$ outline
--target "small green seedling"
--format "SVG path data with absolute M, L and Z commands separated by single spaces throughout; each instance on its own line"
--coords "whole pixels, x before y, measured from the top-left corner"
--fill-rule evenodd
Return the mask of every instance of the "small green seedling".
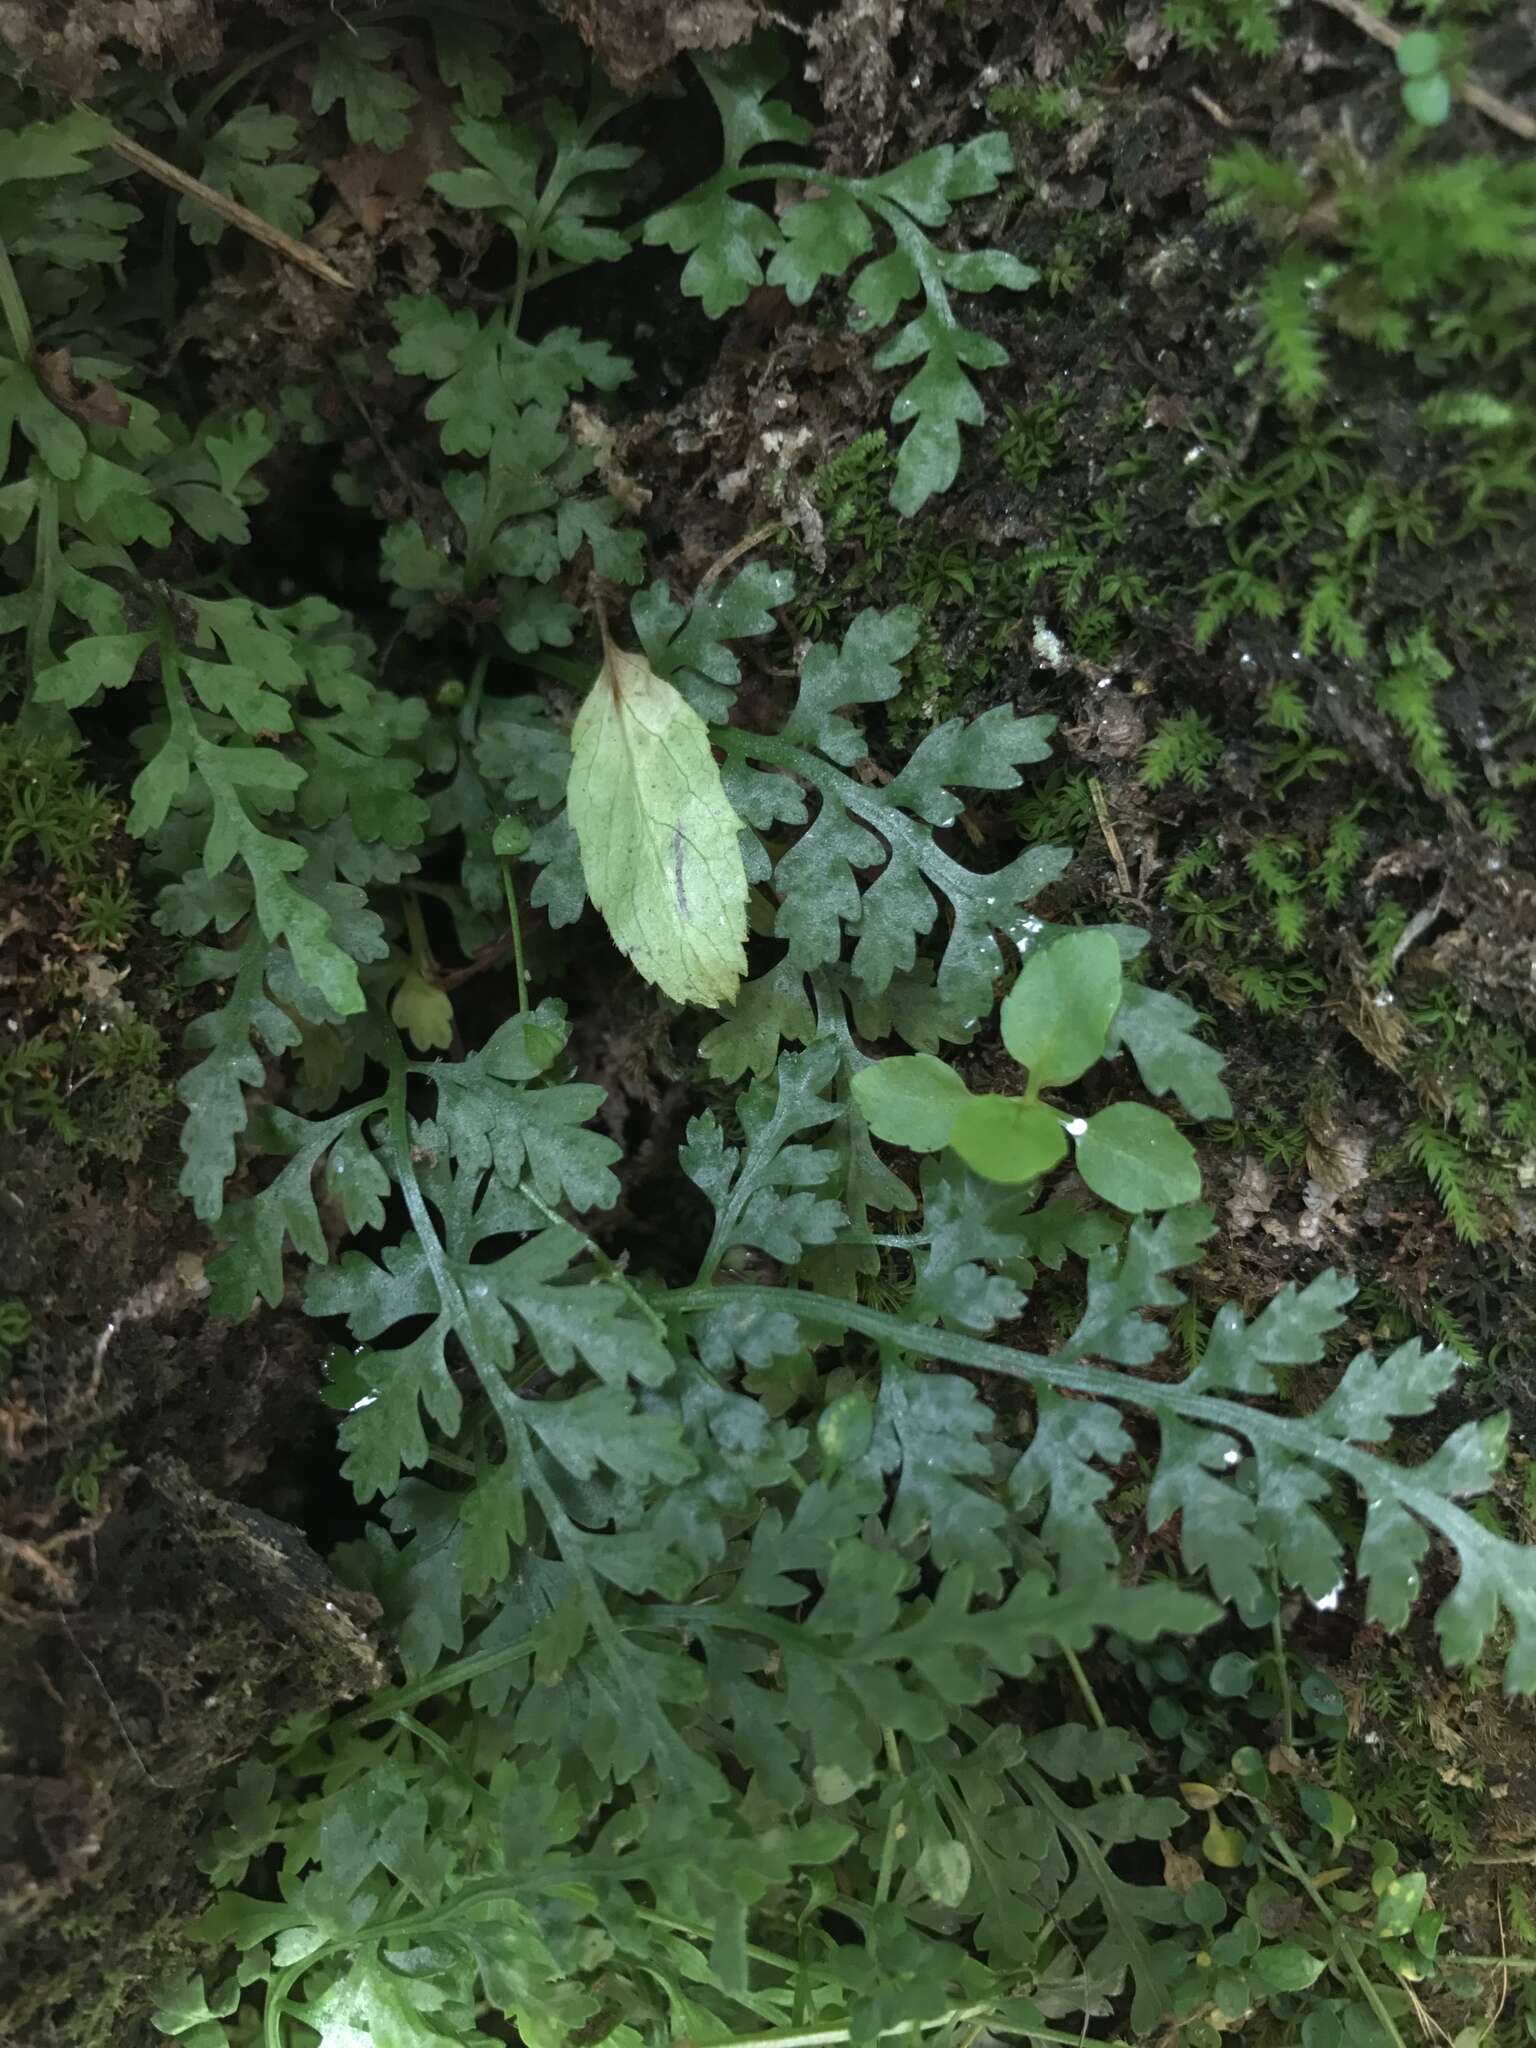
M 1443 69 L 1444 52 L 1441 39 L 1434 31 L 1420 29 L 1406 34 L 1396 48 L 1396 65 L 1402 80 L 1402 102 L 1410 117 L 1424 126 L 1440 126 L 1449 118 L 1452 101 L 1451 87 Z
M 1074 1083 L 1104 1056 L 1124 992 L 1119 946 L 1109 931 L 1068 931 L 1029 957 L 1001 1009 L 1001 1032 L 1006 1049 L 1028 1073 L 1023 1095 L 973 1094 L 959 1075 L 932 1054 L 921 1053 L 874 1062 L 857 1075 L 852 1089 L 875 1136 L 918 1152 L 950 1149 L 979 1176 L 1014 1185 L 1033 1181 L 1060 1163 L 1074 1142 L 1077 1170 L 1092 1192 L 1119 1208 L 1138 1214 L 1197 1200 L 1202 1179 L 1193 1149 L 1166 1114 L 1140 1102 L 1115 1103 L 1083 1119 L 1042 1100 L 1040 1092 Z

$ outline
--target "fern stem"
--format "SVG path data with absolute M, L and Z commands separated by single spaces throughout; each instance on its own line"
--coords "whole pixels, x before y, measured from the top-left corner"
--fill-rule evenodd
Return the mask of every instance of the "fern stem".
M 890 1811 L 883 1840 L 875 1894 L 875 1905 L 878 1909 L 888 1901 L 893 1876 L 896 1845 L 906 1831 L 902 1820 L 903 1800 L 899 1791 Z M 894 1732 L 886 1727 L 881 1732 L 887 1761 L 899 1785 L 904 1786 L 905 1776 Z
M 1108 1732 L 1109 1726 L 1094 1689 L 1076 1653 L 1063 1642 L 1061 1646 L 1063 1656 L 1081 1697 L 1096 1727 L 1102 1732 Z M 1126 1773 L 1118 1773 L 1117 1781 L 1123 1794 L 1128 1797 L 1134 1797 L 1134 1789 Z
M 51 636 L 57 605 L 57 573 L 59 562 L 59 497 L 57 480 L 49 474 L 39 478 L 33 579 L 38 601 L 28 627 L 25 695 L 22 708 L 23 718 L 32 708 L 32 695 L 39 672 L 52 661 Z
M 31 695 L 39 669 L 48 664 L 52 622 L 56 604 L 56 572 L 59 548 L 58 483 L 44 464 L 38 480 L 37 525 L 33 580 L 39 597 L 27 634 L 26 691 L 22 706 L 23 719 L 31 708 Z M 24 372 L 30 374 L 36 344 L 29 313 L 4 239 L 0 237 L 0 308 L 13 350 Z
M 643 1924 L 660 1927 L 685 1936 L 696 1941 L 707 1942 L 713 1939 L 712 1929 L 648 1908 L 636 1907 L 635 1918 Z M 798 1967 L 795 1959 L 755 1944 L 747 1943 L 742 1950 L 747 1956 L 768 1966 L 786 1972 L 792 1972 Z
M 475 1778 L 448 1743 L 414 1716 L 402 1710 L 395 1713 L 391 1718 L 402 1731 L 409 1734 L 433 1754 L 450 1774 L 473 1793 L 477 1790 Z M 429 1902 L 418 1893 L 421 1902 L 424 1906 Z
M 1161 1414 L 1172 1414 L 1348 1475 L 1368 1500 L 1389 1495 L 1402 1509 L 1450 1542 L 1462 1558 L 1476 1557 L 1492 1539 L 1482 1525 L 1424 1473 L 1427 1468 L 1398 1466 L 1355 1443 L 1319 1428 L 1304 1417 L 1274 1413 L 1242 1401 L 1139 1378 L 1127 1371 L 1027 1352 L 960 1332 L 913 1321 L 843 1299 L 795 1289 L 702 1283 L 656 1296 L 664 1308 L 688 1313 L 753 1305 L 788 1312 L 804 1324 L 830 1332 L 856 1331 L 881 1345 L 1019 1381 L 1030 1387 L 1069 1391 Z M 1491 1575 L 1499 1569 L 1490 1558 L 1484 1569 Z
M 1059 2045 L 1063 2048 L 1083 2048 L 1084 2036 L 1079 2032 L 1067 2032 L 1010 2023 L 997 2018 L 994 2006 L 980 2004 L 949 2010 L 928 2020 L 902 2022 L 880 2030 L 875 2039 L 883 2040 L 912 2037 L 956 2024 L 979 2022 L 989 2031 Z M 734 2036 L 712 2043 L 710 2048 L 838 2048 L 854 2039 L 853 2029 L 847 2027 L 829 2027 L 780 2033 Z M 1095 2041 L 1095 2048 L 1128 2048 L 1128 2044 L 1117 2040 Z
M 545 1203 L 525 1182 L 519 1182 L 518 1193 L 553 1225 L 574 1231 L 583 1239 L 595 1261 L 603 1271 L 606 1278 L 623 1291 L 640 1312 L 661 1335 L 667 1335 L 665 1319 L 646 1296 L 628 1277 L 624 1270 L 589 1233 Z
M 511 335 L 516 336 L 520 322 L 524 302 L 529 285 L 531 270 L 531 259 L 526 241 L 519 239 L 516 263 L 515 279 L 507 316 L 508 331 Z
M 0 237 L 0 312 L 4 318 L 14 353 L 24 369 L 30 366 L 34 350 L 34 337 L 27 308 L 4 240 Z
M 272 1978 L 263 2013 L 263 2033 L 265 2048 L 282 2048 L 284 2028 L 283 2020 L 288 2008 L 289 1994 L 300 1977 L 312 1961 L 312 1957 L 287 1966 Z
M 1280 1612 L 1280 1587 L 1277 1573 L 1273 1584 L 1276 1604 L 1270 1623 L 1272 1648 L 1282 1699 L 1282 1727 L 1283 1741 L 1288 1747 L 1293 1745 L 1295 1732 L 1294 1703 L 1288 1668 L 1288 1655 L 1285 1645 Z
M 341 1727 L 361 1727 L 392 1718 L 438 1695 L 472 1683 L 477 1679 L 514 1664 L 531 1655 L 536 1639 L 532 1631 L 517 1642 L 490 1650 L 477 1651 L 446 1662 L 421 1679 L 378 1693 L 332 1725 L 332 1732 Z
M 458 722 L 458 737 L 462 748 L 472 748 L 477 736 L 480 711 L 483 699 L 485 682 L 491 656 L 489 649 L 483 649 L 477 658 L 470 677 Z
M 420 908 L 414 895 L 408 892 L 402 895 L 402 906 L 414 969 L 425 979 L 435 982 L 436 969 Z
M 528 990 L 528 981 L 518 909 L 510 862 L 503 860 L 500 865 L 513 945 L 518 1014 L 528 1016 L 530 1009 Z

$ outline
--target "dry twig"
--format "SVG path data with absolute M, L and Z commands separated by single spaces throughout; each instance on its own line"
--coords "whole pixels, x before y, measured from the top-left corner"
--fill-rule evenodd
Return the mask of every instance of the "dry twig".
M 1525 141 L 1536 142 L 1536 117 L 1470 81 L 1455 86 L 1455 96 L 1488 118 Z M 1322 4 L 1344 17 L 1369 37 L 1395 52 L 1404 39 L 1404 33 L 1392 27 L 1377 15 L 1361 0 L 1320 0 Z
M 702 592 L 717 580 L 721 574 L 737 560 L 783 528 L 785 522 L 777 520 L 762 525 L 725 550 L 705 571 L 697 586 L 698 592 Z
M 127 162 L 182 195 L 194 199 L 255 240 L 329 284 L 350 291 L 357 290 L 355 283 L 320 254 L 247 208 L 133 140 L 112 129 L 108 138 L 110 147 Z
M 1107 801 L 1098 777 L 1090 777 L 1088 785 L 1097 819 L 1114 867 L 1120 889 L 1127 896 L 1134 896 L 1134 891 L 1128 867 L 1108 811 Z

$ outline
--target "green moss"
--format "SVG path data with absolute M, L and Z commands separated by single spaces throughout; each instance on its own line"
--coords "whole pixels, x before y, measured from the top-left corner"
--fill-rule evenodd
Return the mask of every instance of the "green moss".
M 1013 807 L 1012 817 L 1022 840 L 1029 843 L 1080 846 L 1095 828 L 1096 817 L 1091 775 L 1056 765 L 1034 782 Z
M 1024 488 L 1033 490 L 1061 460 L 1066 447 L 1065 422 L 1077 401 L 1073 391 L 1054 386 L 1045 398 L 1030 406 L 1008 404 L 1003 407 L 1004 426 L 995 441 L 994 454 L 1005 475 Z
M 1209 1126 L 1209 1134 L 1215 1143 L 1237 1150 L 1252 1152 L 1269 1169 L 1288 1172 L 1299 1166 L 1306 1156 L 1307 1132 L 1297 1120 L 1272 1105 L 1259 1104 L 1252 1107 L 1241 1119 Z
M 852 444 L 818 479 L 830 560 L 802 604 L 835 631 L 860 604 L 918 603 L 926 628 L 876 745 L 904 751 L 943 718 L 1021 691 L 1078 719 L 1080 680 L 1132 676 L 1149 732 L 1120 816 L 1154 835 L 1148 894 L 1165 912 L 1165 960 L 1243 1041 L 1242 1116 L 1224 1136 L 1288 1173 L 1306 1158 L 1300 1099 L 1325 1044 L 1357 1059 L 1336 1024 L 1375 989 L 1405 1028 L 1401 1071 L 1362 1069 L 1384 1121 L 1371 1173 L 1395 1204 L 1434 1204 L 1474 1250 L 1513 1228 L 1509 1199 L 1536 1153 L 1536 1071 L 1524 1033 L 1463 989 L 1443 1031 L 1420 1014 L 1443 1000 L 1427 977 L 1403 989 L 1401 941 L 1430 898 L 1414 873 L 1379 866 L 1395 848 L 1438 838 L 1467 817 L 1521 862 L 1522 791 L 1536 780 L 1536 665 L 1530 660 L 1527 411 L 1536 416 L 1536 370 L 1523 340 L 1536 307 L 1536 175 L 1485 155 L 1439 164 L 1398 151 L 1374 166 L 1326 146 L 1304 165 L 1239 147 L 1217 162 L 1200 273 L 1229 280 L 1221 306 L 1174 265 L 1146 227 L 1113 201 L 1074 214 L 1019 199 L 1019 243 L 1055 287 L 1076 293 L 1070 316 L 1036 300 L 1034 377 L 989 399 L 997 408 L 940 520 L 891 521 L 882 498 L 889 457 L 880 434 Z M 1182 361 L 1208 360 L 1185 412 L 1169 417 L 1167 390 L 1124 377 L 1151 269 L 1190 333 Z M 1066 755 L 1028 786 L 1011 811 L 1020 835 L 1083 846 L 1102 861 L 1089 787 L 1099 766 Z M 1060 161 L 1058 135 L 1090 105 L 1088 74 L 1000 91 L 1024 170 Z M 1225 44 L 1269 35 L 1273 9 L 1206 7 Z M 1223 357 L 1239 310 L 1253 338 L 1248 356 Z M 1470 1296 L 1456 1293 L 1439 1312 L 1475 1328 Z
M 0 730 L 0 879 L 11 873 L 28 851 L 73 884 L 99 881 L 106 845 L 118 816 L 108 795 L 84 779 L 77 756 L 66 741 L 24 736 L 13 729 Z
M 1100 32 L 1077 57 L 1046 84 L 1012 84 L 995 88 L 988 96 L 988 109 L 994 120 L 1050 135 L 1091 114 L 1095 91 L 1124 55 L 1123 27 L 1115 23 Z
M 1480 1836 L 1487 1793 L 1479 1767 L 1451 1768 L 1444 1724 L 1437 1725 L 1423 1683 L 1422 1665 L 1405 1649 L 1393 1648 L 1375 1655 L 1361 1677 L 1362 1704 L 1374 1742 L 1348 1741 L 1333 1746 L 1325 1764 L 1329 1783 L 1353 1805 L 1361 1831 L 1427 1841 L 1454 1867 L 1470 1859 Z
M 1260 57 L 1272 55 L 1279 47 L 1279 0 L 1165 0 L 1161 18 L 1184 48 L 1206 54 L 1217 52 L 1229 39 L 1247 54 Z
M 119 813 L 110 796 L 87 780 L 65 742 L 21 735 L 15 729 L 0 731 L 0 893 L 14 896 L 8 937 L 22 963 L 17 1029 L 0 1047 L 0 1131 L 39 1130 L 105 1158 L 134 1160 L 171 1099 L 162 1074 L 167 1048 L 158 1026 L 122 993 L 123 969 L 113 964 L 140 927 L 143 912 L 119 843 Z
M 1198 794 L 1209 787 L 1214 766 L 1223 754 L 1223 743 L 1209 718 L 1198 712 L 1184 712 L 1165 718 L 1142 756 L 1141 780 L 1148 789 L 1158 791 L 1177 781 Z
M 1527 608 L 1486 601 L 1514 571 L 1536 478 L 1536 374 L 1527 340 L 1536 316 L 1536 166 L 1475 153 L 1447 162 L 1413 161 L 1404 150 L 1375 165 L 1327 147 L 1303 169 L 1244 144 L 1216 160 L 1210 180 L 1222 218 L 1250 221 L 1277 252 L 1252 295 L 1258 360 L 1293 422 L 1264 460 L 1222 470 L 1208 490 L 1201 513 L 1223 532 L 1230 560 L 1194 586 L 1200 644 L 1241 622 L 1291 620 L 1304 653 L 1334 653 L 1361 667 L 1374 706 L 1402 733 L 1421 784 L 1437 797 L 1458 793 L 1468 778 L 1445 729 L 1439 693 L 1454 671 L 1446 646 L 1469 631 L 1498 659 L 1487 695 L 1503 684 L 1521 708 L 1529 703 Z M 1326 403 L 1344 377 L 1364 391 L 1372 378 L 1398 394 L 1390 460 L 1344 402 Z M 1445 583 L 1448 555 L 1473 588 L 1446 592 L 1443 623 L 1422 617 L 1424 595 Z M 1482 770 L 1499 774 L 1498 749 L 1490 749 Z M 1493 829 L 1510 829 L 1495 799 Z
M 0 1297 L 0 1370 L 8 1369 L 13 1353 L 29 1336 L 32 1326 L 31 1315 L 24 1303 L 13 1297 Z

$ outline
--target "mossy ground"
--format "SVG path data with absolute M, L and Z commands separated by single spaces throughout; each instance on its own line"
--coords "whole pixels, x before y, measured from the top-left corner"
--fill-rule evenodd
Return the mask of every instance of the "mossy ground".
M 1224 1230 L 1187 1313 L 1190 1345 L 1222 1300 L 1252 1304 L 1333 1264 L 1359 1277 L 1351 1341 L 1380 1345 L 1414 1334 L 1455 1347 L 1467 1362 L 1454 1420 L 1509 1409 L 1513 1449 L 1508 1482 L 1483 1511 L 1524 1536 L 1536 1532 L 1535 1404 L 1525 1363 L 1536 1326 L 1536 839 L 1528 790 L 1536 751 L 1536 588 L 1529 492 L 1514 452 L 1530 435 L 1528 351 L 1515 338 L 1533 283 L 1500 255 L 1459 274 L 1451 294 L 1480 338 L 1474 373 L 1435 284 L 1389 273 L 1411 232 L 1375 233 L 1416 180 L 1536 197 L 1518 154 L 1470 115 L 1407 151 L 1392 73 L 1340 23 L 1304 36 L 1329 62 L 1309 67 L 1289 40 L 1275 60 L 1188 57 L 1165 40 L 1144 72 L 1125 59 L 1125 24 L 1005 23 L 989 38 L 971 16 L 913 77 L 913 103 L 984 47 L 992 110 L 1011 128 L 1019 176 L 988 226 L 1043 272 L 1029 303 L 998 310 L 994 331 L 1010 352 L 952 494 L 913 523 L 891 514 L 880 394 L 855 375 L 838 379 L 837 432 L 805 482 L 773 470 L 796 416 L 826 419 L 829 333 L 782 328 L 751 395 L 778 424 L 752 472 L 762 515 L 787 517 L 802 631 L 836 633 L 861 604 L 917 603 L 928 621 L 907 688 L 871 738 L 877 773 L 945 717 L 1003 701 L 1059 715 L 1059 758 L 1006 813 L 981 807 L 963 822 L 1005 859 L 1021 838 L 1072 844 L 1079 858 L 1043 907 L 1051 917 L 1148 925 L 1156 976 L 1194 1001 L 1228 1057 L 1236 1112 L 1204 1154 Z M 1454 1888 L 1476 1946 L 1497 1945 L 1488 1857 L 1521 1856 L 1536 1834 L 1530 1711 L 1501 1702 L 1481 1671 L 1424 1690 L 1410 1681 L 1434 1656 L 1301 1607 L 1287 1618 L 1297 1644 L 1335 1672 L 1366 1741 L 1339 1756 L 1339 1782 L 1363 1813 L 1443 1868 L 1469 1866 Z M 1306 403 L 1288 403 L 1271 294 L 1285 245 L 1211 203 L 1212 165 L 1240 142 L 1304 166 L 1312 204 L 1334 207 L 1315 253 L 1336 275 L 1300 315 L 1321 379 Z M 1429 427 L 1461 405 L 1471 377 L 1506 405 L 1504 443 Z M 1415 325 L 1414 347 L 1381 343 L 1395 303 Z
M 833 634 L 863 604 L 918 603 L 927 623 L 906 691 L 869 735 L 877 773 L 944 717 L 1003 701 L 1059 715 L 1059 752 L 1012 806 L 978 806 L 962 827 L 1002 860 L 1024 839 L 1078 849 L 1046 914 L 1149 926 L 1154 974 L 1198 1004 L 1229 1061 L 1236 1114 L 1203 1154 L 1223 1228 L 1181 1335 L 1192 1346 L 1213 1309 L 1340 1264 L 1362 1282 L 1351 1336 L 1372 1343 L 1419 1331 L 1464 1352 L 1463 1413 L 1513 1412 L 1511 1479 L 1486 1511 L 1535 1534 L 1532 1234 L 1536 1221 L 1536 842 L 1525 789 L 1536 752 L 1536 582 L 1524 449 L 1531 371 L 1517 344 L 1533 300 L 1506 253 L 1398 302 L 1386 266 L 1400 250 L 1363 197 L 1419 172 L 1464 173 L 1463 211 L 1521 205 L 1519 153 L 1467 111 L 1407 157 L 1391 64 L 1337 16 L 1289 19 L 1274 57 L 1182 51 L 1152 15 L 941 4 L 911 9 L 889 121 L 904 150 L 975 129 L 983 99 L 1012 134 L 1019 170 L 983 227 L 1041 270 L 1035 291 L 984 316 L 1009 351 L 952 493 L 911 524 L 888 510 L 887 388 L 835 304 L 810 321 L 767 293 L 726 328 L 699 377 L 658 347 L 648 413 L 619 421 L 614 458 L 651 493 L 646 518 L 655 566 L 683 590 L 759 526 L 797 574 L 796 627 Z M 84 1523 L 156 1530 L 172 1511 L 141 1473 L 156 1449 L 180 1452 L 207 1485 L 325 1517 L 283 1474 L 317 1411 L 318 1345 L 283 1318 L 211 1334 L 196 1312 L 196 1230 L 171 1195 L 172 963 L 144 955 L 129 858 L 112 807 L 53 762 L 0 762 L 0 921 L 22 1029 L 0 1052 L 0 1125 L 26 1126 L 34 1156 L 8 1188 L 16 1280 L 43 1366 L 12 1383 L 0 1424 L 46 1449 L 5 1492 L 7 1524 L 81 1577 L 94 1654 L 85 1662 L 58 1632 L 38 1668 L 72 1705 L 47 1777 L 101 1799 L 106 1857 L 28 1835 L 21 1858 L 69 1880 L 51 1899 L 51 2000 L 28 2009 L 29 2041 L 105 2042 L 142 1959 L 125 1928 L 165 1928 L 198 1894 L 189 1856 L 208 1772 L 288 1708 L 326 1693 L 284 1666 L 254 1692 L 240 1674 L 268 1652 L 232 1626 L 227 1577 L 209 1573 L 201 1677 L 151 1624 L 127 1647 L 136 1590 L 89 1560 Z M 1334 1673 L 1365 1736 L 1340 1785 L 1373 1824 L 1468 1872 L 1455 1898 L 1478 1947 L 1496 1946 L 1486 1855 L 1519 1855 L 1536 1835 L 1528 1711 L 1503 1705 L 1479 1672 L 1423 1690 L 1428 1645 L 1389 1653 L 1346 1616 L 1289 1613 L 1296 1642 Z M 640 991 L 611 993 L 611 964 L 562 946 L 566 994 L 603 989 L 583 1030 L 583 1070 L 610 1086 L 609 1122 L 631 1147 L 621 1234 L 670 1227 L 651 1195 L 701 1090 L 683 1027 L 669 1042 Z M 1211 203 L 1212 162 L 1246 145 L 1298 165 L 1305 194 L 1283 221 L 1273 196 L 1239 220 Z M 270 363 L 205 339 L 226 396 L 298 374 L 277 328 Z M 313 467 L 297 466 L 263 518 L 277 580 L 288 570 Z M 92 1376 L 100 1328 L 168 1272 L 168 1287 Z M 176 1747 L 210 1670 L 227 1700 L 194 1750 Z M 1464 410 L 1436 428 L 1424 408 L 1472 392 L 1508 410 L 1496 432 Z M 1298 348 L 1313 351 L 1323 382 L 1303 403 L 1286 399 Z M 82 1240 L 92 1244 L 92 1284 L 65 1294 L 58 1266 Z M 838 159 L 858 163 L 872 145 L 851 114 L 827 138 Z M 1274 277 L 1298 246 L 1335 275 L 1323 286 Z M 23 1633 L 60 1598 L 16 1579 Z M 365 603 L 372 569 L 350 563 L 339 598 Z M 67 1950 L 90 1972 L 71 2013 Z M 126 1843 L 144 1863 L 144 1890 L 126 1888 Z M 652 270 L 631 326 L 656 318 Z M 533 921 L 534 972 L 555 954 Z

